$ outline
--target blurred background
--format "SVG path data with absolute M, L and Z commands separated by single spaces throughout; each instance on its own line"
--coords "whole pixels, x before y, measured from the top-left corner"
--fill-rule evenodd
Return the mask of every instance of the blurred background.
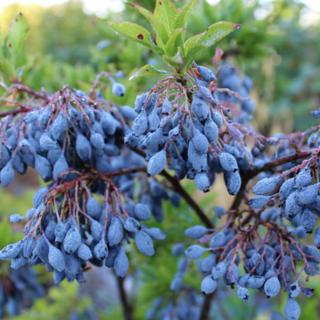
M 320 1 L 312 0 L 297 1 L 291 0 L 199 0 L 188 27 L 190 35 L 200 32 L 211 23 L 221 20 L 227 20 L 242 24 L 241 30 L 233 34 L 219 44 L 224 52 L 224 58 L 254 80 L 253 96 L 257 104 L 253 124 L 266 135 L 278 132 L 289 132 L 293 130 L 304 130 L 313 124 L 309 112 L 319 106 L 320 94 Z M 54 91 L 66 84 L 87 91 L 91 86 L 98 72 L 107 71 L 117 75 L 127 87 L 127 95 L 122 98 L 115 98 L 110 94 L 108 86 L 104 88 L 106 97 L 121 105 L 131 105 L 137 94 L 151 87 L 155 82 L 154 78 L 126 80 L 134 71 L 146 63 L 158 65 L 157 57 L 140 45 L 121 38 L 108 27 L 107 20 L 129 20 L 148 25 L 131 7 L 120 0 L 92 0 L 74 1 L 52 0 L 28 0 L 20 1 L 0 0 L 0 39 L 6 35 L 11 22 L 19 11 L 26 17 L 29 28 L 22 52 L 22 62 L 9 72 L 0 60 L 0 80 L 8 83 L 16 76 L 24 83 L 37 90 L 44 88 L 49 91 Z M 6 316 L 10 319 L 122 319 L 117 284 L 110 272 L 104 268 L 87 271 L 87 283 L 83 285 L 64 283 L 59 287 L 51 286 L 50 278 L 43 270 L 39 270 L 47 293 L 31 307 L 18 316 Z M 126 281 L 127 288 L 135 307 L 134 312 L 136 319 L 143 319 L 154 298 L 159 295 L 170 296 L 169 285 L 177 264 L 170 256 L 170 245 L 183 240 L 183 229 L 196 222 L 192 214 L 186 215 L 187 208 L 182 204 L 175 215 L 167 215 L 161 227 L 169 233 L 168 240 L 158 244 L 157 255 L 147 261 L 131 249 L 131 275 Z M 14 212 L 23 212 L 31 206 L 33 188 L 40 184 L 31 171 L 26 180 L 19 179 L 11 188 L 0 193 L 1 234 L 0 241 L 1 248 L 13 238 L 21 236 L 19 227 L 13 235 L 10 226 L 6 223 L 8 215 Z M 276 319 L 277 313 L 270 312 L 282 309 L 282 299 L 265 302 L 257 296 L 245 305 L 237 300 L 232 292 L 225 292 L 222 299 L 215 302 L 215 319 Z M 223 205 L 230 200 L 220 196 L 219 186 L 206 197 L 197 195 L 199 201 L 209 213 L 215 204 Z M 319 319 L 320 300 L 316 296 L 304 302 L 302 319 Z M 199 54 L 198 62 L 212 67 L 212 58 L 215 52 L 215 47 Z M 151 10 L 154 0 L 136 0 L 135 2 Z M 7 265 L 0 266 L 0 280 L 6 277 Z M 199 278 L 190 276 L 190 285 L 199 286 Z M 314 283 L 314 287 L 320 294 L 320 284 Z M 178 6 L 183 5 L 186 1 L 175 1 Z M 171 210 L 169 202 L 166 206 L 167 213 Z M 176 231 L 170 234 L 170 228 Z

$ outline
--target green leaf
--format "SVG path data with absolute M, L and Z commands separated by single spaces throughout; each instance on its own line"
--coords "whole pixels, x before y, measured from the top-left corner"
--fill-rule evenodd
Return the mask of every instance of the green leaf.
M 201 45 L 205 47 L 210 47 L 214 45 L 232 32 L 239 29 L 240 25 L 225 21 L 221 21 L 221 22 L 216 23 L 208 27 L 207 31 L 204 32 L 204 35 L 201 40 Z
M 170 56 L 174 56 L 177 52 L 178 51 L 178 47 L 181 45 L 182 41 L 183 28 L 177 28 L 170 37 L 169 40 L 166 45 L 165 50 L 164 50 L 166 55 Z
M 187 40 L 184 44 L 184 50 L 186 55 L 190 55 L 191 52 L 196 48 L 200 46 L 200 40 L 203 35 L 202 33 L 193 36 L 188 39 Z
M 163 58 L 166 63 L 176 68 L 181 69 L 181 67 L 184 63 L 183 55 L 181 53 L 180 47 L 178 51 L 173 57 L 171 56 L 164 55 Z
M 5 43 L 6 49 L 12 61 L 16 67 L 20 66 L 24 64 L 26 60 L 25 49 L 24 51 L 25 40 L 28 30 L 28 24 L 26 19 L 21 12 L 15 18 L 11 24 L 8 33 Z
M 137 24 L 129 22 L 110 22 L 109 25 L 116 31 L 128 37 L 129 38 L 134 40 L 146 46 L 151 48 L 155 48 L 154 44 L 152 40 L 151 35 L 149 31 L 143 27 Z
M 7 39 L 7 45 L 9 45 L 15 48 L 20 47 L 23 42 L 28 31 L 28 26 L 26 18 L 24 17 L 22 13 L 19 13 L 15 18 L 11 24 L 8 32 Z
M 191 13 L 191 11 L 194 7 L 197 1 L 198 0 L 191 0 L 189 3 L 185 4 L 185 5 L 181 10 L 176 19 L 175 23 L 175 27 L 178 28 L 185 28 L 187 24 L 187 21 Z
M 185 42 L 184 46 L 184 50 L 186 58 L 186 63 L 189 64 L 193 59 L 199 50 L 213 46 L 221 40 L 232 32 L 239 29 L 240 25 L 225 21 L 221 21 L 211 25 L 207 29 L 207 30 L 199 34 L 195 35 L 191 37 Z
M 138 77 L 151 76 L 157 76 L 162 74 L 165 75 L 169 74 L 166 70 L 162 70 L 158 69 L 152 65 L 148 64 L 139 69 L 130 76 L 129 80 L 131 80 Z
M 9 59 L 1 59 L 0 62 L 0 75 L 6 76 L 5 77 L 5 79 L 10 81 L 14 78 L 15 72 L 14 66 L 13 66 L 12 62 L 9 61 Z
M 152 27 L 156 35 L 157 44 L 158 44 L 160 48 L 164 49 L 165 45 L 164 45 L 168 40 L 168 34 L 164 26 L 161 21 L 154 16 L 150 11 L 138 5 L 134 4 L 132 4 L 133 8 L 134 8 L 142 15 L 146 18 Z
M 175 27 L 175 21 L 178 14 L 177 9 L 171 0 L 156 0 L 156 4 L 154 12 L 154 17 L 164 26 L 166 30 L 169 35 L 174 31 Z

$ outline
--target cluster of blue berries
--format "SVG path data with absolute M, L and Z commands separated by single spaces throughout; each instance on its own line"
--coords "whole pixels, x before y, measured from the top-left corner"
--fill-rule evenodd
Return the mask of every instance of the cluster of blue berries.
M 116 274 L 121 277 L 125 276 L 128 270 L 129 264 L 124 245 L 130 238 L 134 240 L 139 251 L 148 256 L 152 256 L 154 252 L 153 239 L 162 240 L 166 236 L 157 228 L 148 228 L 141 222 L 149 219 L 151 214 L 147 204 L 129 202 L 124 204 L 119 197 L 118 190 L 106 181 L 105 192 L 109 194 L 103 206 L 89 190 L 93 188 L 99 188 L 99 182 L 84 179 L 79 177 L 65 183 L 42 188 L 34 195 L 33 208 L 29 209 L 25 217 L 11 216 L 11 221 L 16 222 L 20 219 L 27 219 L 25 230 L 26 237 L 18 242 L 7 246 L 0 251 L 0 259 L 11 259 L 11 268 L 18 269 L 25 265 L 44 264 L 48 270 L 53 272 L 55 282 L 58 283 L 66 278 L 70 281 L 74 280 L 83 281 L 83 272 L 86 268 L 88 263 L 99 266 L 105 265 L 114 268 Z
M 186 177 L 195 181 L 197 188 L 207 193 L 215 179 L 216 173 L 223 172 L 228 192 L 233 196 L 239 191 L 241 184 L 240 169 L 246 169 L 252 161 L 252 157 L 244 141 L 247 132 L 243 132 L 237 118 L 233 119 L 233 113 L 229 106 L 223 101 L 227 99 L 218 92 L 216 75 L 209 69 L 201 66 L 195 66 L 189 74 L 191 84 L 189 86 L 167 79 L 163 83 L 159 83 L 149 91 L 137 97 L 135 104 L 135 110 L 138 114 L 132 124 L 131 130 L 126 136 L 125 140 L 130 146 L 144 150 L 148 164 L 148 173 L 152 176 L 159 174 L 167 167 L 173 170 L 179 179 Z M 248 95 L 248 90 L 242 94 Z
M 124 134 L 128 129 L 128 125 L 135 116 L 134 110 L 127 106 L 117 108 L 101 98 L 94 102 L 82 92 L 65 88 L 52 96 L 49 103 L 45 105 L 40 104 L 29 112 L 4 118 L 1 122 L 1 133 L 4 138 L 2 143 L 0 180 L 2 186 L 7 186 L 14 179 L 15 171 L 23 175 L 28 167 L 34 168 L 48 185 L 39 189 L 34 196 L 32 208 L 27 211 L 25 215 L 14 214 L 10 216 L 10 222 L 15 223 L 25 222 L 25 236 L 21 241 L 7 246 L 0 251 L 0 259 L 11 259 L 11 268 L 18 269 L 25 266 L 43 264 L 53 273 L 56 284 L 64 279 L 84 281 L 83 273 L 90 264 L 113 268 L 118 276 L 124 277 L 130 267 L 124 245 L 133 239 L 139 251 L 148 256 L 154 255 L 154 240 L 161 240 L 166 237 L 160 229 L 146 227 L 142 222 L 151 218 L 151 209 L 160 221 L 163 215 L 161 205 L 163 200 L 170 199 L 178 204 L 178 198 L 160 183 L 145 173 L 145 162 L 142 156 L 129 149 L 123 144 Z

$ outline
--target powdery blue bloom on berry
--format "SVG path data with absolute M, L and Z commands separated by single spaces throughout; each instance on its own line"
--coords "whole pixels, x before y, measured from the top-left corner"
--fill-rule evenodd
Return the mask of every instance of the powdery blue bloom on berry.
M 191 105 L 191 109 L 193 113 L 197 116 L 200 121 L 204 121 L 205 120 L 209 117 L 210 109 L 207 103 L 203 100 L 197 97 L 193 97 L 193 99 Z
M 225 274 L 227 270 L 227 266 L 225 261 L 220 261 L 217 265 L 212 268 L 212 270 L 211 274 L 213 278 L 214 279 L 216 280 L 221 278 L 224 277 Z
M 66 253 L 70 254 L 75 252 L 79 247 L 81 244 L 81 236 L 79 231 L 77 227 L 76 226 L 72 226 L 68 231 L 63 241 L 63 249 L 64 249 Z
M 90 137 L 90 141 L 93 147 L 94 147 L 99 150 L 100 149 L 102 149 L 104 145 L 104 137 L 99 133 L 92 133 Z
M 121 247 L 114 261 L 114 268 L 116 275 L 122 278 L 127 274 L 129 267 L 129 263 L 127 255 L 124 248 L 122 247 Z
M 140 113 L 141 112 L 143 108 L 147 97 L 147 93 L 143 93 L 143 94 L 137 96 L 135 100 L 134 109 L 137 113 Z
M 119 126 L 119 122 L 109 113 L 103 110 L 101 110 L 101 124 L 103 129 L 106 134 L 110 135 L 114 135 L 116 131 Z
M 196 225 L 196 226 L 191 227 L 186 230 L 185 233 L 186 236 L 194 239 L 198 239 L 202 237 L 206 234 L 207 234 L 208 230 L 206 227 L 200 225 Z
M 48 191 L 48 189 L 47 187 L 43 187 L 39 189 L 38 190 L 34 195 L 33 198 L 33 206 L 36 208 L 40 206 L 44 201 Z
M 36 256 L 44 263 L 48 263 L 48 256 L 49 248 L 48 243 L 44 236 L 42 236 L 37 240 L 36 245 L 34 251 Z
M 49 248 L 48 259 L 50 265 L 56 270 L 60 272 L 64 271 L 65 269 L 65 262 L 63 253 L 53 245 L 49 244 Z
M 172 280 L 170 284 L 170 289 L 175 292 L 181 289 L 183 282 L 183 274 L 179 273 L 177 273 Z
M 317 184 L 310 185 L 301 189 L 300 191 L 297 191 L 296 196 L 296 198 L 300 206 L 310 205 L 315 202 L 320 188 L 320 184 L 319 183 L 315 183 Z
M 254 209 L 259 209 L 266 205 L 270 199 L 270 196 L 261 196 L 253 198 L 248 201 L 249 206 Z
M 7 163 L 10 159 L 10 153 L 7 147 L 3 144 L 1 144 L 0 155 L 0 168 L 3 168 Z
M 248 288 L 257 289 L 261 288 L 264 285 L 265 279 L 263 276 L 250 276 L 247 280 L 247 286 Z
M 258 195 L 271 195 L 275 193 L 281 184 L 283 180 L 283 178 L 279 175 L 275 175 L 277 176 L 267 177 L 262 179 L 257 182 L 253 188 L 253 192 Z
M 156 227 L 151 227 L 153 228 L 147 228 L 143 230 L 154 239 L 157 240 L 164 240 L 166 237 L 165 233 L 162 232 L 161 229 L 160 229 Z
M 87 214 L 92 217 L 94 218 L 98 218 L 100 217 L 102 208 L 100 204 L 95 198 L 91 196 L 91 197 L 88 198 L 86 205 Z
M 206 154 L 208 151 L 209 144 L 208 140 L 205 135 L 203 135 L 200 131 L 196 129 L 194 133 L 193 137 L 191 140 L 192 143 L 194 148 L 196 151 L 197 152 L 202 155 L 202 154 Z
M 305 208 L 303 212 L 301 218 L 301 225 L 303 226 L 307 233 L 312 233 L 316 225 L 318 218 L 319 217 L 310 210 L 311 209 Z
M 54 232 L 55 237 L 55 241 L 58 242 L 63 242 L 64 239 L 70 226 L 67 222 L 60 221 L 56 224 Z
M 182 243 L 178 243 L 172 246 L 172 255 L 176 257 L 177 257 L 183 254 L 184 250 L 184 244 Z
M 1 186 L 5 187 L 9 185 L 14 179 L 15 175 L 14 170 L 12 166 L 12 162 L 10 161 L 1 169 L 0 174 L 0 182 Z
M 139 231 L 135 233 L 135 239 L 136 245 L 139 251 L 145 255 L 148 256 L 153 256 L 155 252 L 152 239 L 146 232 L 142 231 Z
M 112 217 L 110 226 L 109 227 L 107 233 L 108 245 L 113 246 L 118 244 L 122 241 L 124 234 L 122 223 L 118 217 Z
M 206 87 L 202 85 L 199 85 L 198 87 L 198 91 L 196 93 L 197 96 L 205 100 L 210 103 L 212 103 L 214 102 L 211 91 Z
M 156 107 L 150 114 L 148 117 L 148 126 L 150 131 L 152 132 L 156 130 L 159 127 L 160 123 L 160 119 L 158 115 L 158 111 Z
M 120 109 L 119 110 L 123 117 L 129 120 L 133 120 L 137 117 L 137 113 L 134 109 L 129 106 L 122 106 L 118 108 Z
M 219 129 L 215 122 L 211 120 L 207 120 L 205 123 L 204 129 L 204 133 L 210 143 L 210 144 L 214 144 L 217 142 L 219 135 Z
M 301 312 L 300 306 L 296 300 L 291 298 L 289 298 L 285 306 L 285 308 L 284 312 L 286 320 L 297 320 L 300 318 Z
M 284 206 L 285 212 L 285 214 L 287 218 L 291 219 L 293 218 L 302 212 L 302 208 L 297 202 L 296 198 L 296 194 L 297 193 L 293 192 L 288 197 L 285 202 L 285 208 Z
M 86 244 L 82 243 L 79 247 L 77 251 L 77 254 L 79 258 L 85 261 L 87 261 L 91 259 L 92 257 L 92 253 L 90 249 Z
M 81 134 L 77 134 L 76 141 L 76 150 L 77 154 L 82 161 L 88 161 L 91 159 L 92 153 L 92 149 L 90 143 L 87 138 L 83 135 Z
M 149 160 L 147 168 L 148 173 L 152 176 L 156 175 L 160 173 L 164 170 L 167 165 L 166 153 L 164 149 L 154 154 Z
M 0 254 L 0 260 L 5 260 L 12 259 L 18 256 L 22 248 L 22 243 L 20 240 L 19 242 L 12 244 L 10 244 L 5 247 L 1 249 Z
M 48 133 L 46 132 L 42 134 L 39 141 L 40 147 L 44 150 L 50 150 L 58 148 L 58 145 L 56 141 L 52 139 Z
M 297 281 L 293 283 L 289 286 L 289 297 L 291 298 L 295 298 L 299 296 L 301 292 L 301 288 L 298 281 Z
M 135 135 L 139 136 L 144 134 L 148 129 L 148 121 L 147 114 L 145 110 L 143 110 L 135 119 L 132 124 L 132 130 Z
M 54 140 L 57 140 L 64 135 L 68 128 L 69 127 L 66 115 L 63 112 L 59 112 L 58 116 L 55 119 L 51 125 L 49 131 L 51 135 Z
M 211 254 L 206 257 L 200 260 L 200 268 L 201 272 L 206 273 L 207 273 L 211 272 L 212 268 L 216 265 L 216 256 L 215 254 Z
M 24 218 L 25 217 L 23 217 L 19 214 L 13 214 L 9 216 L 9 222 L 14 224 L 17 223 L 21 222 Z
M 208 250 L 199 245 L 192 245 L 186 249 L 185 252 L 186 257 L 190 259 L 197 259 L 201 257 L 201 256 Z
M 125 86 L 117 82 L 114 82 L 112 86 L 112 91 L 113 95 L 120 97 L 123 97 L 124 96 L 126 91 Z
M 200 154 L 196 151 L 194 146 L 193 143 L 189 143 L 188 148 L 188 160 L 192 166 L 195 171 L 198 172 L 204 171 L 208 169 L 208 167 L 207 154 Z
M 136 232 L 141 228 L 140 225 L 139 221 L 131 217 L 128 217 L 124 222 L 124 229 L 130 232 L 136 233 L 134 232 Z
M 210 243 L 210 247 L 212 248 L 216 248 L 221 247 L 226 243 L 227 239 L 226 235 L 224 231 L 219 231 L 221 232 L 218 232 L 211 238 Z
M 163 102 L 162 105 L 162 109 L 161 107 L 162 114 L 169 114 L 171 113 L 173 109 L 172 104 L 168 99 L 167 97 L 166 97 Z
M 220 112 L 216 111 L 213 111 L 212 114 L 212 118 L 215 123 L 218 127 L 218 128 L 222 128 L 220 127 L 222 126 L 224 122 L 223 117 Z
M 197 70 L 199 71 L 200 75 L 203 79 L 204 81 L 209 82 L 214 81 L 216 80 L 216 76 L 214 74 L 209 68 L 201 66 L 197 66 Z
M 197 173 L 195 177 L 195 179 L 196 185 L 198 189 L 204 192 L 208 192 L 210 189 L 210 185 L 211 185 L 208 177 L 206 173 Z
M 53 165 L 54 165 L 57 160 L 58 160 L 62 153 L 62 150 L 58 147 L 59 148 L 49 150 L 47 154 L 47 158 L 52 166 Z
M 240 299 L 245 301 L 248 300 L 249 296 L 249 290 L 246 288 L 241 286 L 237 286 L 237 295 Z
M 303 169 L 296 175 L 295 180 L 295 187 L 299 188 L 307 186 L 311 184 L 313 179 L 312 180 L 312 176 L 310 168 L 307 167 Z
M 235 195 L 239 192 L 241 185 L 241 177 L 238 171 L 235 172 L 231 171 L 229 172 L 225 172 L 224 176 L 226 183 L 227 189 L 230 195 Z
M 217 286 L 217 281 L 215 280 L 210 276 L 205 276 L 207 277 L 204 277 L 201 283 L 201 292 L 205 294 L 209 294 L 214 292 L 216 290 Z
M 55 180 L 59 178 L 62 174 L 67 172 L 69 168 L 69 166 L 67 162 L 63 153 L 62 152 L 60 156 L 54 165 L 53 168 L 53 177 Z
M 90 229 L 92 237 L 97 241 L 101 239 L 104 227 L 103 226 L 101 223 L 93 219 L 90 219 Z
M 238 170 L 238 166 L 237 162 L 235 158 L 232 154 L 225 152 L 221 152 L 219 155 L 219 162 L 222 168 L 226 171 L 233 171 L 233 172 Z
M 280 282 L 279 281 L 278 277 L 275 276 L 270 278 L 264 283 L 264 291 L 267 297 L 272 297 L 276 296 L 280 292 L 281 286 Z
M 93 251 L 94 256 L 98 259 L 101 260 L 105 259 L 105 258 L 108 254 L 108 249 L 104 240 L 105 239 L 102 239 L 94 246 Z
M 73 255 L 71 255 L 65 254 L 65 259 L 66 267 L 65 271 L 66 277 L 68 281 L 72 281 L 76 279 L 78 274 L 79 274 L 81 266 L 80 261 L 78 258 Z
M 52 176 L 52 167 L 49 161 L 45 158 L 39 155 L 37 155 L 35 159 L 35 168 L 39 174 L 45 181 L 51 178 Z
M 137 203 L 134 207 L 134 213 L 135 217 L 139 219 L 140 220 L 147 220 L 151 218 L 151 213 L 149 207 L 145 204 L 141 203 Z

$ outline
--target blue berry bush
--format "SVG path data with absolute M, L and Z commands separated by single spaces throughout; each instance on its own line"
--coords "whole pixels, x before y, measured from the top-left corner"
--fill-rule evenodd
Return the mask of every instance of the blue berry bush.
M 240 300 L 249 301 L 253 290 L 259 291 L 267 298 L 274 298 L 284 291 L 288 299 L 283 311 L 285 319 L 299 319 L 301 311 L 298 301 L 299 296 L 311 296 L 313 291 L 307 284 L 308 278 L 319 274 L 320 252 L 320 232 L 317 223 L 320 210 L 318 176 L 319 126 L 304 131 L 267 137 L 256 131 L 251 122 L 256 105 L 250 96 L 252 81 L 223 59 L 222 50 L 217 50 L 214 58 L 215 70 L 195 63 L 197 52 L 210 48 L 227 35 L 239 29 L 239 25 L 224 21 L 209 26 L 206 31 L 186 39 L 186 26 L 189 15 L 196 1 L 191 1 L 178 10 L 170 0 L 158 0 L 152 13 L 134 4 L 135 9 L 147 19 L 153 28 L 153 33 L 141 26 L 130 22 L 113 22 L 109 25 L 116 31 L 146 46 L 162 58 L 163 66 L 146 65 L 133 73 L 131 77 L 154 76 L 159 78 L 158 82 L 147 91 L 137 95 L 134 107 L 116 105 L 105 99 L 99 88 L 99 79 L 106 76 L 114 95 L 120 97 L 126 95 L 126 88 L 108 73 L 101 73 L 88 93 L 65 86 L 54 94 L 44 90 L 37 92 L 18 82 L 8 85 L 3 96 L 8 101 L 15 98 L 18 107 L 1 112 L 0 183 L 3 188 L 11 184 L 17 174 L 24 175 L 28 168 L 33 168 L 45 183 L 34 195 L 32 207 L 22 215 L 14 214 L 9 218 L 13 224 L 24 223 L 24 239 L 5 246 L 0 252 L 0 260 L 11 260 L 11 269 L 20 270 L 36 265 L 44 265 L 53 275 L 54 282 L 59 284 L 63 280 L 85 282 L 84 273 L 92 266 L 111 268 L 118 279 L 126 319 L 132 319 L 132 306 L 125 294 L 123 278 L 129 273 L 133 250 L 128 253 L 128 244 L 132 242 L 138 251 L 149 257 L 155 254 L 155 243 L 165 240 L 166 234 L 161 228 L 161 221 L 176 213 L 166 211 L 164 202 L 168 200 L 177 207 L 181 198 L 196 215 L 199 222 L 187 226 L 184 238 L 172 248 L 172 255 L 177 258 L 176 272 L 169 286 L 172 291 L 171 297 L 157 298 L 145 317 L 149 319 L 208 319 L 213 311 L 211 307 L 214 297 L 226 292 L 227 287 L 233 288 Z M 219 176 L 223 177 L 226 190 L 234 198 L 229 208 L 214 208 L 214 220 L 190 194 L 186 189 L 184 179 L 191 181 L 200 192 L 209 192 Z M 198 289 L 185 282 L 190 271 L 199 280 Z M 154 216 L 160 227 L 151 226 L 148 222 Z M 317 109 L 312 116 L 319 117 Z

